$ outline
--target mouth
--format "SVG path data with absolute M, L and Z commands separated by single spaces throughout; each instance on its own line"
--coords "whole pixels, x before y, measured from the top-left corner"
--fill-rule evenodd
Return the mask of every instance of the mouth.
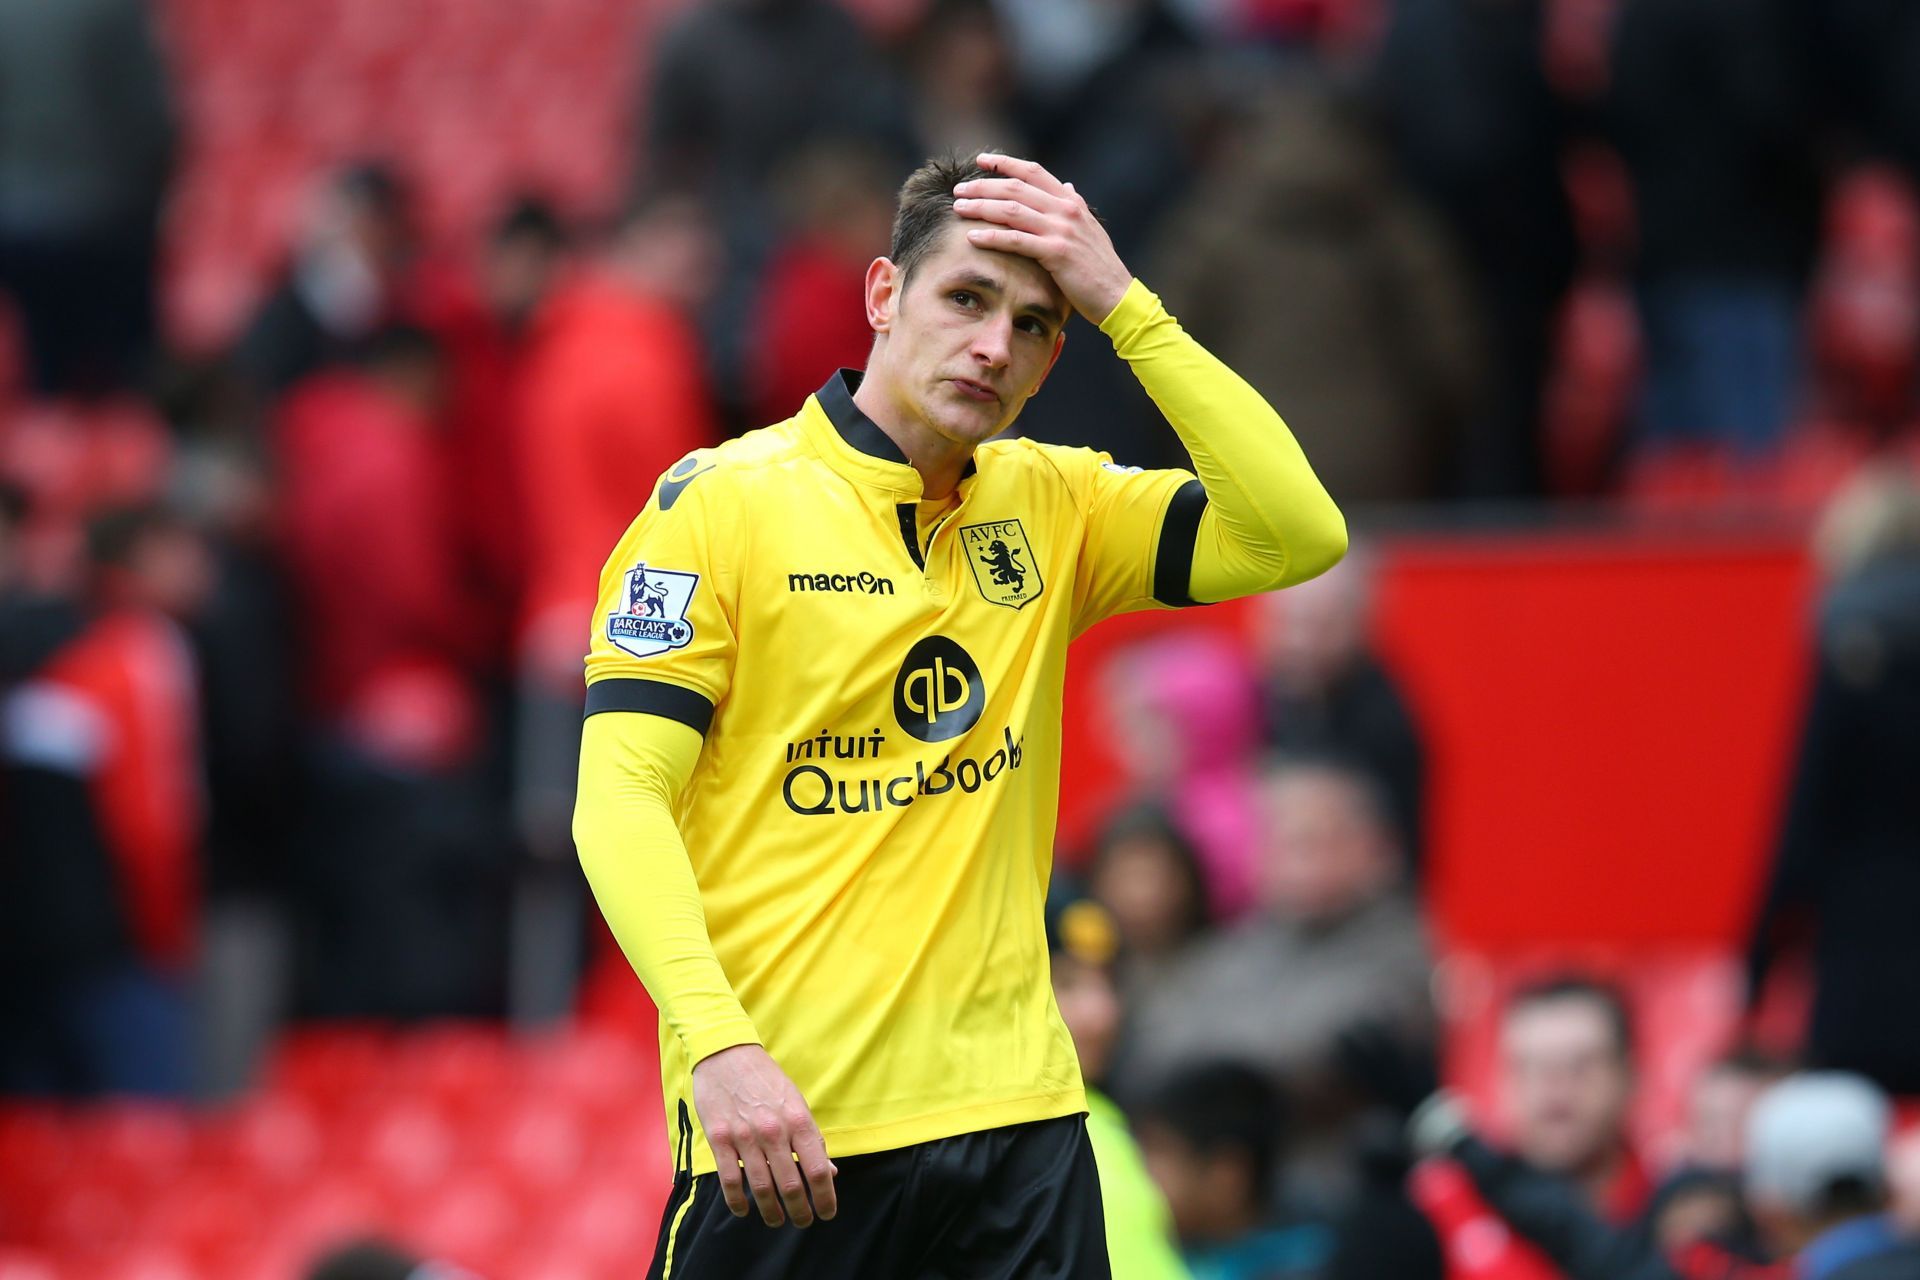
M 1001 397 L 991 386 L 967 379 L 958 377 L 947 380 L 964 397 L 979 403 L 997 403 Z

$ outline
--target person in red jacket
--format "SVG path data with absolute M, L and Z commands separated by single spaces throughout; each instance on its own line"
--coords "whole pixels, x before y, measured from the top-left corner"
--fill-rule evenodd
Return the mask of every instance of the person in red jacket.
M 0 671 L 0 1027 L 0 1092 L 183 1094 L 190 1085 L 190 1032 L 185 980 L 197 937 L 204 807 L 200 773 L 198 677 L 180 620 L 197 611 L 211 589 L 212 563 L 197 533 L 161 511 L 141 509 L 106 512 L 88 530 L 89 577 L 83 602 L 20 669 Z
M 298 385 L 279 413 L 276 440 L 281 471 L 281 537 L 293 608 L 293 634 L 308 717 L 303 754 L 308 792 L 297 825 L 292 861 L 297 1007 L 313 1016 L 475 1016 L 499 1013 L 505 955 L 505 847 L 489 819 L 482 767 L 488 728 L 477 677 L 488 633 L 475 602 L 477 575 L 459 551 L 439 443 L 444 371 L 438 346 L 421 330 L 393 329 L 376 336 L 357 365 L 323 372 Z
M 531 342 L 534 317 L 564 270 L 568 249 L 567 230 L 546 203 L 531 197 L 516 201 L 496 220 L 470 269 L 445 269 L 429 274 L 413 303 L 420 324 L 435 336 L 446 355 L 446 392 L 440 441 L 456 542 L 480 612 L 469 621 L 485 628 L 487 675 L 502 677 L 510 670 L 513 638 L 518 626 L 528 558 L 523 470 L 518 437 L 519 387 Z
M 1627 1138 L 1626 1127 L 1634 1086 L 1630 1016 L 1620 995 L 1606 985 L 1583 977 L 1565 975 L 1524 988 L 1509 1001 L 1501 1025 L 1502 1105 L 1511 1118 L 1511 1153 L 1529 1166 L 1566 1179 L 1595 1211 L 1615 1226 L 1634 1226 L 1647 1207 L 1653 1184 Z M 1537 1251 L 1503 1229 L 1461 1164 L 1442 1158 L 1414 1168 L 1408 1190 L 1441 1238 L 1450 1280 L 1554 1280 L 1564 1274 Z
M 522 828 L 536 850 L 569 858 L 572 791 L 579 727 L 579 664 L 598 587 L 599 567 L 662 471 L 689 452 L 719 440 L 717 412 L 704 377 L 705 359 L 693 315 L 718 278 L 720 246 L 704 207 L 691 197 L 667 192 L 637 204 L 575 275 L 558 286 L 533 321 L 521 390 L 519 456 L 526 504 L 527 586 L 521 619 L 522 740 L 517 755 Z

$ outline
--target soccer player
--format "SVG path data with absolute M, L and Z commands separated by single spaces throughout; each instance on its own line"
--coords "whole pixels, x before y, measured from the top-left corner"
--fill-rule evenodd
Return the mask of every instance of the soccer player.
M 902 187 L 889 255 L 868 267 L 864 305 L 875 338 L 865 374 L 838 372 L 788 420 L 687 457 L 665 473 L 604 569 L 590 652 L 575 841 L 602 912 L 661 1012 L 662 1073 L 678 1168 L 651 1274 L 657 1277 L 829 1276 L 1106 1277 L 1109 1268 L 1080 1068 L 1051 992 L 1043 918 L 1057 805 L 1063 671 L 1068 640 L 1120 611 L 1210 602 L 1298 583 L 1337 563 L 1347 544 L 1343 520 L 1280 418 L 1260 395 L 1196 344 L 1123 264 L 1083 198 L 1036 163 L 992 153 L 925 164 Z M 1100 327 L 1186 445 L 1198 473 L 1130 469 L 1091 451 L 998 439 L 1048 374 L 1074 310 Z

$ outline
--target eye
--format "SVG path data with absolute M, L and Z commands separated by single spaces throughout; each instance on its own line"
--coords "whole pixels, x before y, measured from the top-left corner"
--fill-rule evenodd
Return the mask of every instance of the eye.
M 1046 323 L 1036 317 L 1027 317 L 1017 322 L 1022 331 L 1032 336 L 1044 338 L 1048 336 Z
M 960 290 L 952 293 L 950 297 L 955 304 L 966 309 L 974 309 L 979 303 L 978 297 L 970 291 Z

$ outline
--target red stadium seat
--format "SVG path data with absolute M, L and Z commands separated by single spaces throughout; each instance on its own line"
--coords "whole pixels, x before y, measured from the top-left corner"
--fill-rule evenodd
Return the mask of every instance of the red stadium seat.
M 90 1177 L 140 1193 L 154 1190 L 180 1177 L 193 1159 L 194 1135 L 187 1111 L 174 1103 L 114 1102 L 84 1112 L 75 1137 Z
M 391 1061 L 392 1036 L 381 1027 L 356 1025 L 303 1028 L 287 1034 L 276 1048 L 266 1079 L 270 1090 L 286 1090 L 307 1098 L 329 1102 L 375 1089 L 381 1082 Z
M 323 1134 L 310 1102 L 295 1094 L 263 1094 L 248 1099 L 232 1109 L 203 1121 L 204 1137 L 203 1147 L 210 1162 L 240 1178 L 272 1188 L 305 1181 L 316 1171 L 323 1157 Z

